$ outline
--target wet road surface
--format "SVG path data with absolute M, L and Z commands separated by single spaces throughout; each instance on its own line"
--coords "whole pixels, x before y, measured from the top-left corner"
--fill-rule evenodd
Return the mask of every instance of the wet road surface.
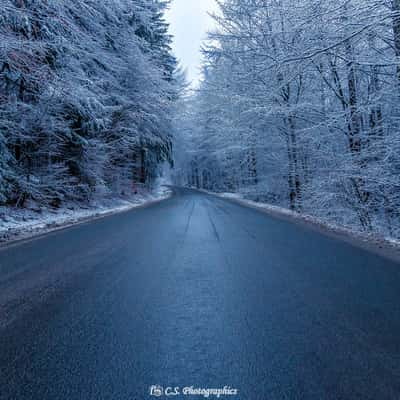
M 257 400 L 310 399 L 400 399 L 400 265 L 302 227 L 209 195 L 188 190 L 178 190 L 174 197 L 164 202 L 58 232 L 0 251 L 0 399 L 35 400 L 125 399 L 129 400 L 150 398 L 150 387 L 157 384 L 166 387 L 222 388 L 226 386 L 240 390 L 238 395 L 224 398 Z M 203 398 L 181 395 L 173 398 Z

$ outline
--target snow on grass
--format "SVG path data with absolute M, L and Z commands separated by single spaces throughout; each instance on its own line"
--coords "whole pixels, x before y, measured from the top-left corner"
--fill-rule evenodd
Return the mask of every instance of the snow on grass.
M 0 243 L 29 238 L 36 235 L 45 233 L 102 217 L 122 212 L 165 199 L 171 196 L 171 190 L 165 186 L 160 185 L 150 192 L 142 190 L 130 197 L 112 198 L 95 201 L 85 206 L 77 204 L 65 204 L 62 208 L 56 209 L 41 208 L 36 204 L 28 204 L 26 208 L 0 207 Z

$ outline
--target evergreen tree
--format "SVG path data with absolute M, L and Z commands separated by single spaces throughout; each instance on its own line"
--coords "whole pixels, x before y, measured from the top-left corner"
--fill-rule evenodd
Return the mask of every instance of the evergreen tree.
M 12 190 L 0 187 L 2 200 L 22 206 L 28 198 L 46 204 L 59 205 L 65 199 L 89 201 L 98 195 L 127 193 L 139 182 L 150 184 L 157 175 L 159 166 L 171 156 L 170 110 L 175 99 L 175 84 L 173 78 L 175 60 L 170 51 L 170 37 L 163 16 L 167 2 L 146 0 L 86 1 L 0 0 L 2 7 L 0 15 L 0 126 L 7 152 L 1 153 L 1 165 L 8 165 L 15 179 L 8 181 Z M 7 153 L 11 159 L 5 162 Z

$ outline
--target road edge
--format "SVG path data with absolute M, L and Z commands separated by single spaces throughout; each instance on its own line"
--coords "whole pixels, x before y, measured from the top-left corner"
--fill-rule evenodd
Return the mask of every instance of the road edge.
M 254 209 L 269 216 L 305 227 L 328 237 L 333 238 L 391 260 L 400 263 L 400 242 L 393 239 L 389 239 L 378 235 L 359 232 L 343 226 L 333 224 L 307 214 L 296 213 L 288 209 L 254 201 L 227 196 L 220 193 L 216 193 L 205 190 L 199 189 L 199 191 L 242 206 Z
M 16 235 L 6 239 L 0 239 L 0 251 L 9 248 L 41 238 L 53 233 L 55 233 L 78 226 L 90 223 L 116 215 L 130 212 L 136 209 L 142 209 L 160 203 L 169 199 L 174 195 L 173 189 L 169 187 L 169 191 L 164 196 L 141 203 L 134 203 L 130 206 L 125 208 L 115 209 L 110 208 L 110 211 L 98 212 L 94 211 L 93 215 L 83 217 L 75 220 L 47 225 L 41 228 L 37 228 L 33 230 L 25 232 L 23 227 L 10 231 L 11 235 Z

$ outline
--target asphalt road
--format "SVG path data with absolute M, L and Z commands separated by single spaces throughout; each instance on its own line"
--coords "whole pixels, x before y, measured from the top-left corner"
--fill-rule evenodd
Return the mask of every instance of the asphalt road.
M 255 210 L 198 192 L 179 190 L 174 197 L 161 203 L 55 233 L 0 251 L 0 398 L 21 400 L 148 399 L 151 385 L 208 388 L 229 387 L 240 390 L 238 395 L 224 398 L 257 400 L 312 399 L 400 399 L 400 265 L 295 224 L 275 219 Z M 202 398 L 193 396 L 176 396 L 175 398 Z

